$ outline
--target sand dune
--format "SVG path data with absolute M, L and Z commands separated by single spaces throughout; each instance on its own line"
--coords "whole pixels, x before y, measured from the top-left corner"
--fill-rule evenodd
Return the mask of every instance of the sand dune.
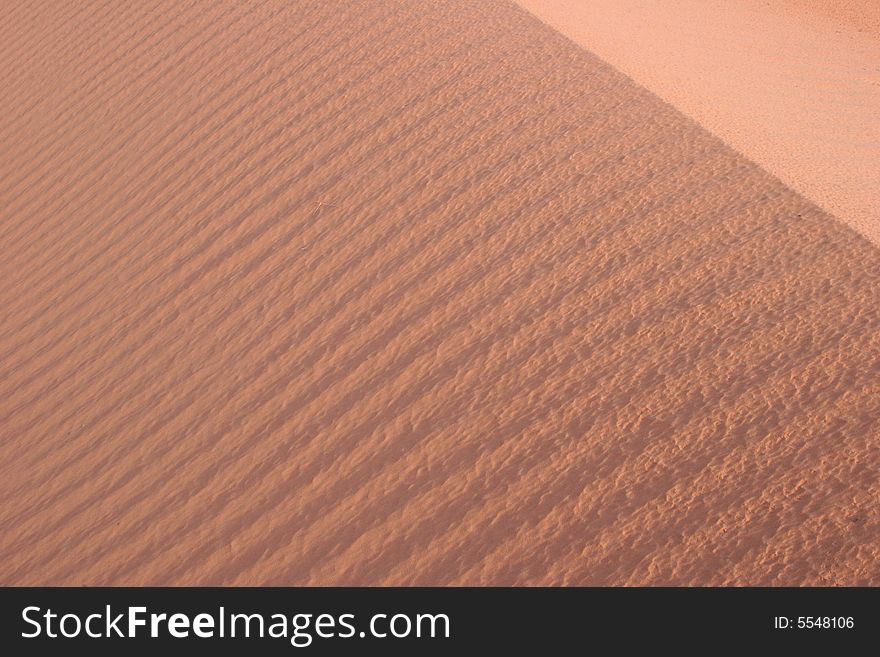
M 14 4 L 0 26 L 0 198 L 0 584 L 878 584 L 880 433 L 880 254 L 876 247 L 619 72 L 511 2 L 94 2 Z
M 733 1 L 679 0 L 523 0 L 519 3 L 668 102 L 802 194 L 880 245 L 880 33 L 880 3 L 863 0 L 837 3 L 814 0 L 737 0 Z

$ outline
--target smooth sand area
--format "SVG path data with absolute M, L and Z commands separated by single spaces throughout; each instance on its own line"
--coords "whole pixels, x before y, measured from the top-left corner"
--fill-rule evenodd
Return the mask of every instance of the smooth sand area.
M 816 0 L 518 0 L 520 4 L 659 96 L 814 202 L 880 245 L 880 2 L 865 0 L 831 2 Z
M 0 159 L 0 584 L 880 584 L 880 250 L 647 90 L 510 1 L 111 2 L 107 1 L 8 4 L 0 28 Z

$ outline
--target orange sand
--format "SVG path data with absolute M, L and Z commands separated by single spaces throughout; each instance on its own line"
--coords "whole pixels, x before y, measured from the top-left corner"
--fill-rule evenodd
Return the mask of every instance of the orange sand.
M 880 245 L 880 33 L 880 3 L 870 0 L 835 3 L 814 0 L 538 0 L 523 0 L 519 3 L 674 106 L 802 194 Z
M 631 80 L 509 1 L 94 2 L 11 4 L 0 26 L 0 514 L 0 584 L 880 584 L 880 250 Z

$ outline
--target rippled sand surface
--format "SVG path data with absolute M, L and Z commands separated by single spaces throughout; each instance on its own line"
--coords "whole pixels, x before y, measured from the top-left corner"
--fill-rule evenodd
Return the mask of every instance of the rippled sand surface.
M 0 25 L 0 247 L 0 583 L 28 584 L 879 584 L 880 536 L 880 250 L 613 67 L 509 1 L 95 2 L 10 3 Z

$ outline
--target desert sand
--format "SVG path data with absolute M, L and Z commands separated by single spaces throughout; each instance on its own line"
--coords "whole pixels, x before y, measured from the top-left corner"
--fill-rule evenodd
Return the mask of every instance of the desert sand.
M 880 584 L 880 250 L 870 240 L 683 112 L 521 7 L 508 1 L 91 2 L 9 4 L 0 23 L 0 477 L 0 584 L 568 584 L 637 585 Z
M 779 179 L 880 245 L 880 2 L 873 0 L 625 0 L 523 0 L 518 3 L 668 102 Z

